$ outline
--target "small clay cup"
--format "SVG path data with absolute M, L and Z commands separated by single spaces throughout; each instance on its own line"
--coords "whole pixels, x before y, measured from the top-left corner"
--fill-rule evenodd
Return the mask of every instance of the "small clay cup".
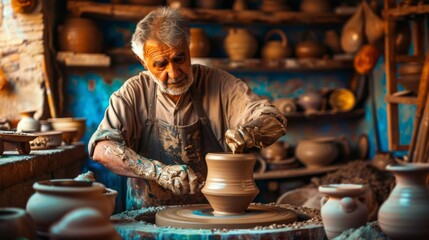
M 208 153 L 206 156 L 206 160 L 208 169 L 208 173 L 205 186 L 201 191 L 207 199 L 214 211 L 213 212 L 214 215 L 243 215 L 250 204 L 259 192 L 253 178 L 253 170 L 256 160 L 256 156 L 252 154 L 212 153 Z

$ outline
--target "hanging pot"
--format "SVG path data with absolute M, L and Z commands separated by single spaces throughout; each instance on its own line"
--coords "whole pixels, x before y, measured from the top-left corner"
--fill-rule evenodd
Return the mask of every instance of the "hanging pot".
M 364 21 L 363 16 L 364 12 L 362 3 L 357 8 L 355 13 L 345 24 L 342 30 L 341 43 L 343 50 L 347 53 L 352 54 L 357 52 L 364 42 L 364 31 L 363 33 Z

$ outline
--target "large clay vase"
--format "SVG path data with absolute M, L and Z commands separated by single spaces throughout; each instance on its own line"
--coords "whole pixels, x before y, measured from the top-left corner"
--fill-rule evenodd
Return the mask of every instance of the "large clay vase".
M 0 208 L 0 229 L 1 239 L 23 239 L 36 240 L 37 238 L 36 230 L 33 221 L 24 209 L 9 207 L 4 208 Z
M 378 215 L 378 221 L 382 231 L 392 239 L 429 239 L 429 187 L 426 182 L 429 171 L 429 164 L 425 163 L 414 163 L 403 165 L 390 165 L 385 168 L 394 174 L 396 180 L 396 184 L 389 196 L 380 208 Z
M 191 36 L 190 49 L 190 53 L 191 57 L 198 57 L 202 58 L 204 57 L 208 57 L 210 49 L 210 42 L 203 28 L 191 28 L 190 30 Z
M 252 154 L 213 153 L 206 154 L 206 160 L 208 169 L 208 173 L 205 185 L 201 191 L 207 199 L 214 211 L 214 215 L 239 215 L 244 213 L 250 204 L 259 192 L 253 178 L 253 170 L 256 160 L 256 156 Z
M 75 209 L 83 207 L 92 207 L 100 211 L 106 218 L 110 217 L 111 211 L 111 205 L 108 200 L 103 194 L 105 188 L 103 184 L 95 182 L 78 181 L 70 179 L 56 179 L 52 180 L 46 180 L 37 182 L 32 186 L 36 192 L 29 199 L 26 206 L 27 211 L 34 221 L 39 235 L 43 236 L 47 234 L 51 225 L 59 220 L 68 212 Z
M 59 27 L 59 46 L 62 51 L 69 51 L 77 53 L 98 53 L 102 51 L 103 45 L 103 36 L 101 31 L 93 20 L 89 19 L 81 18 L 68 18 L 65 22 L 65 24 Z
M 353 184 L 330 184 L 328 185 L 323 185 L 319 187 L 319 192 L 327 196 L 321 198 L 321 214 L 324 227 L 328 239 L 331 239 L 341 234 L 345 230 L 353 228 L 357 228 L 367 223 L 368 211 L 363 195 L 365 191 L 365 187 L 363 185 Z
M 18 131 L 27 132 L 36 132 L 40 131 L 41 125 L 39 121 L 35 119 L 34 119 L 33 115 L 34 115 L 36 111 L 30 110 L 28 111 L 24 111 L 20 112 L 21 118 L 17 125 L 17 129 Z
M 246 29 L 242 28 L 231 28 L 226 38 L 225 37 L 224 47 L 229 58 L 234 61 L 239 61 L 254 57 L 257 50 L 257 41 L 255 37 Z

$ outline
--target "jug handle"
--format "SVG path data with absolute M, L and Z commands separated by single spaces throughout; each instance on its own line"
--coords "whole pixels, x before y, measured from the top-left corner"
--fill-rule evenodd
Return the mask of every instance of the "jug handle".
M 352 212 L 357 208 L 357 204 L 355 200 L 356 199 L 354 199 L 350 197 L 345 197 L 340 200 L 340 205 L 343 210 L 348 213 L 351 212 Z
M 281 43 L 283 47 L 286 47 L 287 45 L 287 39 L 286 35 L 282 30 L 278 29 L 273 29 L 269 31 L 265 36 L 265 42 L 267 42 L 272 35 L 277 34 L 281 37 Z

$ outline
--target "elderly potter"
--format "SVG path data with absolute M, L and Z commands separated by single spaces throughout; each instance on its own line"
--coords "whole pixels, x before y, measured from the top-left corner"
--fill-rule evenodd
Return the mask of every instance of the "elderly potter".
M 207 174 L 207 167 L 204 158 L 207 153 L 231 151 L 239 153 L 251 148 L 262 148 L 268 146 L 286 133 L 286 119 L 269 101 L 258 96 L 241 80 L 224 71 L 205 66 L 191 64 L 189 47 L 190 41 L 189 25 L 186 19 L 175 10 L 167 8 L 160 8 L 153 11 L 138 23 L 132 39 L 132 49 L 146 70 L 126 81 L 120 89 L 113 93 L 104 117 L 89 143 L 89 153 L 92 158 L 117 174 L 128 176 L 127 209 L 161 205 L 201 203 L 206 201 L 200 190 L 204 184 Z

